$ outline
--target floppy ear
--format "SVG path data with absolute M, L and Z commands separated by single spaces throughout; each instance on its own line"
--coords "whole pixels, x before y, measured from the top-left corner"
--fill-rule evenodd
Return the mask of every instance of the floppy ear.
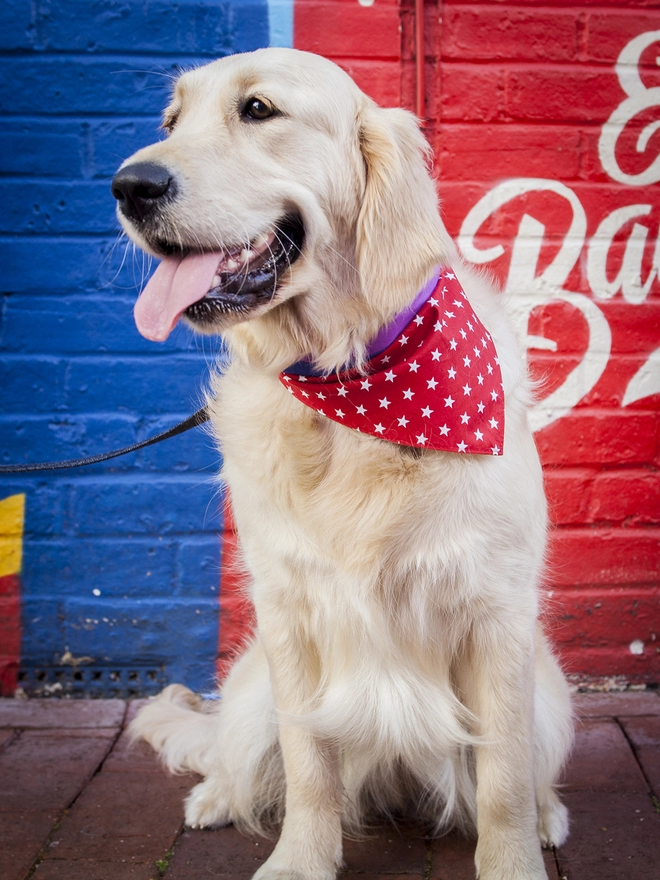
M 406 111 L 398 109 L 382 109 L 370 101 L 364 105 L 359 121 L 361 150 L 366 167 L 366 187 L 357 225 L 357 260 L 364 294 L 371 305 L 392 316 L 407 304 L 428 278 L 434 266 L 447 260 L 452 249 L 449 237 L 439 217 L 437 193 L 427 166 L 430 149 L 419 129 L 416 117 Z

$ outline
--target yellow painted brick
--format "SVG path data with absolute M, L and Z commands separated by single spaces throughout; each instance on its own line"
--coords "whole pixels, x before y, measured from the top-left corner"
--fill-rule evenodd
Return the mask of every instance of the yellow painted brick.
M 20 573 L 22 561 L 22 548 L 24 521 L 25 494 L 18 494 L 0 500 L 0 577 Z

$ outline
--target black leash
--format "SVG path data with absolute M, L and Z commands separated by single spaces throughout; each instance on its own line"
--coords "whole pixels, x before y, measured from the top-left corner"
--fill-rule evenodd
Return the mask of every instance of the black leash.
M 45 462 L 21 465 L 16 464 L 6 465 L 0 465 L 0 474 L 11 474 L 63 469 L 89 465 L 108 460 L 152 445 L 185 432 L 208 421 L 210 417 L 206 407 L 203 407 L 185 420 L 173 427 L 151 438 L 121 449 L 84 458 L 57 462 Z

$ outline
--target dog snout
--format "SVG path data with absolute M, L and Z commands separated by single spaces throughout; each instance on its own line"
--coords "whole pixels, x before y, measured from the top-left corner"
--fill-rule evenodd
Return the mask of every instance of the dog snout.
M 169 170 L 163 166 L 152 162 L 141 162 L 128 165 L 120 169 L 113 178 L 111 189 L 113 195 L 117 201 L 122 214 L 130 220 L 138 222 L 145 220 L 157 206 L 173 196 L 175 191 L 175 181 Z

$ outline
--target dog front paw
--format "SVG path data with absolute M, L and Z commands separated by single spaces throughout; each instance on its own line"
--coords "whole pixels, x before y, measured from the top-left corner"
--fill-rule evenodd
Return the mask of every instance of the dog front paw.
M 276 850 L 253 876 L 252 880 L 336 880 L 336 865 L 321 864 L 323 860 L 315 857 L 309 852 L 305 858 L 300 852 L 296 855 Z
M 267 865 L 263 865 L 253 876 L 252 880 L 311 880 L 311 878 L 298 872 L 292 870 L 282 869 L 272 869 L 274 870 L 267 869 Z M 334 880 L 334 875 L 332 875 L 333 879 Z
M 303 873 L 294 868 L 274 867 L 269 867 L 269 859 L 253 876 L 252 880 L 335 880 L 336 872 L 334 869 L 330 872 L 315 873 Z

